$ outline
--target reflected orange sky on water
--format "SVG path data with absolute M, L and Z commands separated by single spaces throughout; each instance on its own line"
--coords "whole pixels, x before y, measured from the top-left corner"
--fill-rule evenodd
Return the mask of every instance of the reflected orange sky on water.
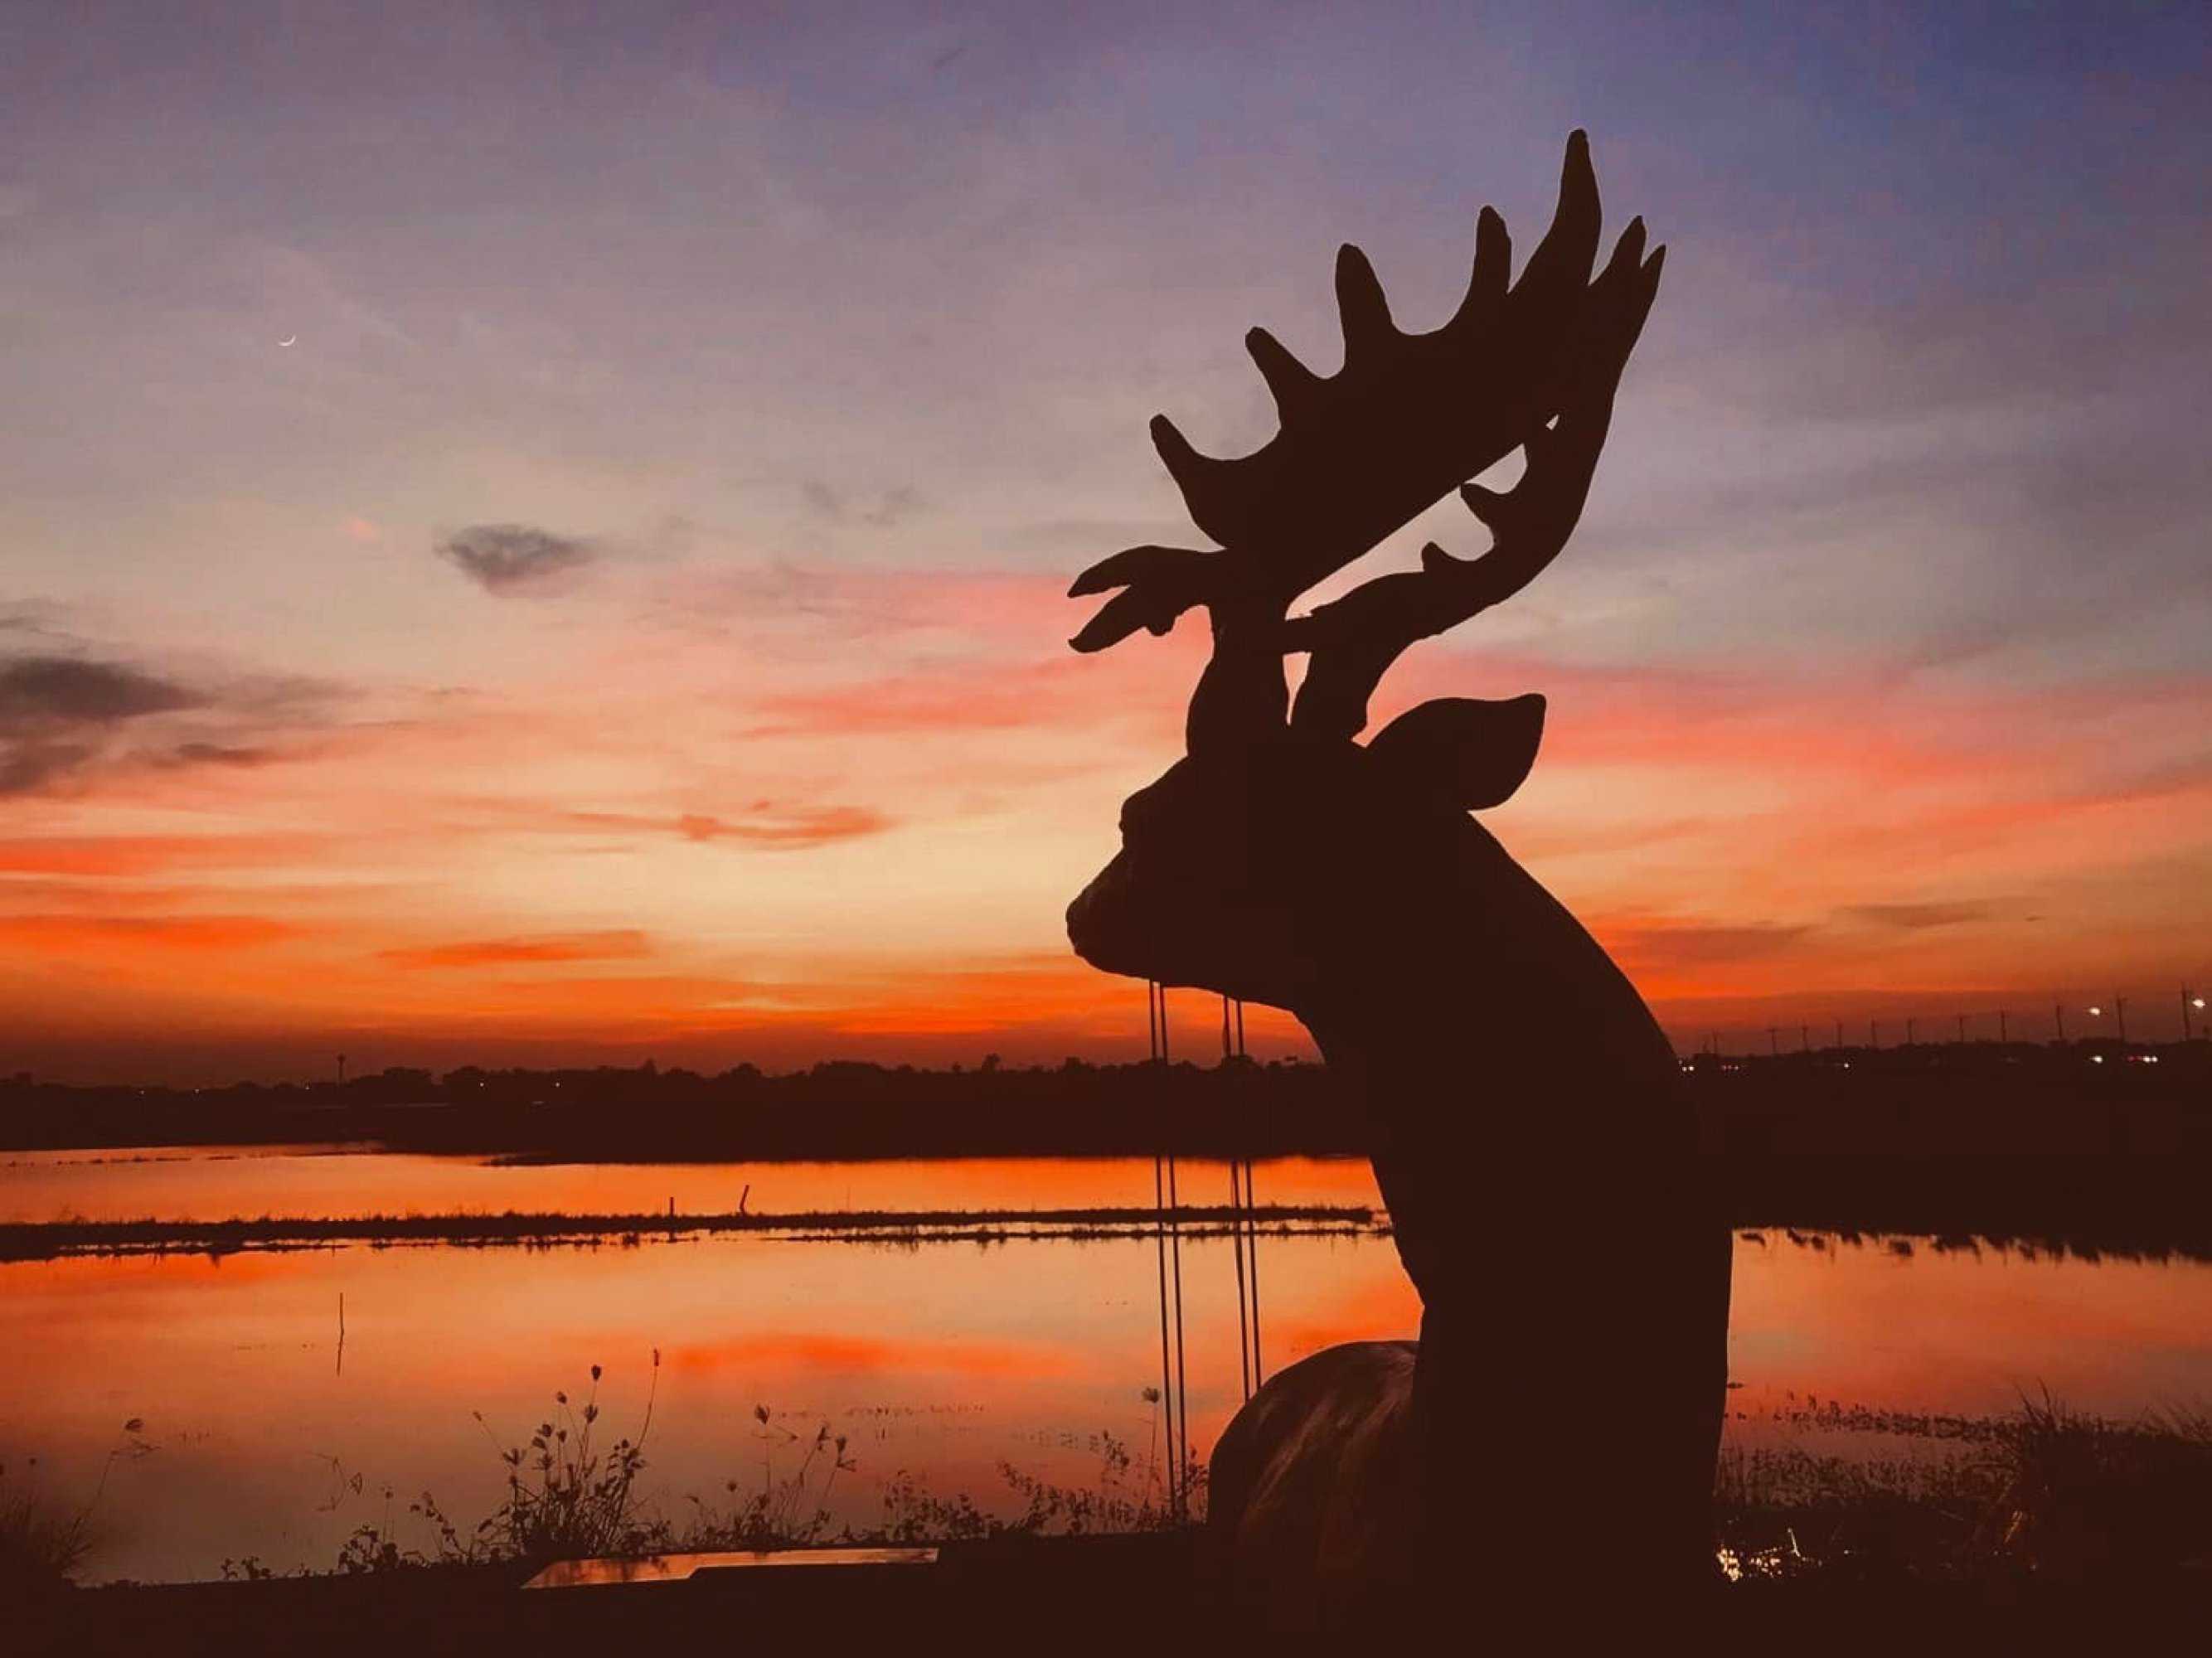
M 672 1197 L 680 1212 L 769 1212 L 1118 1206 L 1152 1203 L 1155 1176 L 1149 1159 L 1045 1157 L 825 1163 L 503 1165 L 464 1157 L 296 1148 L 235 1147 L 0 1153 L 0 1221 L 48 1222 L 62 1218 L 209 1221 L 240 1217 L 522 1212 L 606 1215 L 665 1212 Z M 1374 1205 L 1379 1202 L 1364 1158 L 1273 1158 L 1260 1166 L 1256 1192 L 1263 1203 Z M 1227 1201 L 1227 1164 L 1209 1159 L 1180 1163 L 1183 1202 L 1209 1206 Z
M 1015 1509 L 998 1464 L 1074 1485 L 1097 1482 L 1101 1432 L 1126 1442 L 1142 1469 L 1159 1430 L 1142 1390 L 1159 1381 L 1158 1255 L 1151 1238 L 899 1246 L 742 1236 L 623 1248 L 358 1247 L 224 1256 L 94 1258 L 0 1266 L 0 1460 L 42 1459 L 39 1477 L 58 1496 L 88 1498 L 126 1418 L 143 1418 L 152 1451 L 110 1469 L 93 1576 L 210 1576 L 226 1556 L 326 1566 L 356 1525 L 389 1521 L 406 1545 L 430 1540 L 405 1505 L 425 1489 L 471 1526 L 501 1489 L 496 1447 L 525 1442 L 562 1388 L 579 1396 L 597 1362 L 609 1436 L 636 1430 L 661 1351 L 645 1488 L 680 1518 L 689 1494 L 720 1501 L 789 1470 L 819 1423 L 848 1436 L 857 1470 L 842 1478 L 832 1507 L 856 1526 L 880 1518 L 885 1483 L 904 1470 L 942 1497 L 966 1491 L 987 1509 Z M 1791 1430 L 1758 1418 L 1790 1394 L 1900 1410 L 1996 1413 L 2045 1385 L 2077 1407 L 2113 1414 L 2212 1397 L 2212 1266 L 1936 1252 L 1923 1241 L 1905 1256 L 1881 1240 L 1808 1248 L 1779 1234 L 1739 1242 L 1731 1347 L 1740 1441 L 1788 1442 Z M 1262 1337 L 1270 1370 L 1337 1340 L 1413 1335 L 1419 1310 L 1387 1238 L 1270 1235 L 1261 1242 Z M 955 1205 L 1148 1199 L 1149 1162 L 784 1167 L 808 1204 L 834 1199 Z M 1227 1242 L 1188 1241 L 1182 1249 L 1192 1448 L 1203 1455 L 1240 1400 L 1234 1261 Z M 1260 1192 L 1372 1199 L 1362 1163 L 1261 1164 Z M 669 1169 L 492 1170 L 453 1164 L 450 1180 L 606 1181 L 617 1195 Z M 204 1163 L 210 1195 L 270 1168 L 343 1167 L 346 1159 L 259 1159 Z M 72 1163 L 55 1176 L 88 1187 L 179 1167 Z M 1622 1386 L 1634 1386 L 1635 1355 L 1621 1353 Z M 1185 1164 L 1186 1190 L 1213 1167 Z

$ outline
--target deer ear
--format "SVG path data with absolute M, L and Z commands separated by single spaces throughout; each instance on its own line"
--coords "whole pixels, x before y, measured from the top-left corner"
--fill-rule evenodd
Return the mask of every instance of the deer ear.
M 1546 707 L 1544 696 L 1531 694 L 1504 701 L 1444 698 L 1423 702 L 1395 720 L 1367 744 L 1368 751 L 1406 790 L 1435 798 L 1455 811 L 1482 810 L 1502 804 L 1516 791 L 1533 767 L 1540 740 Z

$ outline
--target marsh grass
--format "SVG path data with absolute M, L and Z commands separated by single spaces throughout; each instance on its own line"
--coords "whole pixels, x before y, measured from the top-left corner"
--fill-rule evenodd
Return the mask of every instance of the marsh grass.
M 2121 1583 L 2212 1572 L 2212 1412 L 2171 1409 L 2120 1423 L 2077 1412 L 2045 1392 L 2001 1418 L 1929 1416 L 1793 1400 L 1772 1414 L 1783 1428 L 1893 1442 L 1897 1455 L 1823 1455 L 1801 1446 L 1730 1446 L 1716 1469 L 1717 1544 L 1723 1572 L 1733 1580 Z M 428 1492 L 407 1507 L 414 1544 L 398 1537 L 386 1488 L 385 1514 L 348 1536 L 329 1570 L 349 1574 L 430 1567 L 533 1568 L 559 1559 L 837 1546 L 890 1546 L 1170 1531 L 1204 1521 L 1207 1467 L 1195 1457 L 1173 1483 L 1158 1460 L 1158 1427 L 1142 1456 L 1110 1431 L 1055 1442 L 1097 1459 L 1090 1483 L 1055 1484 L 1005 1460 L 996 1468 L 1012 1503 L 933 1493 L 919 1474 L 902 1467 L 883 1479 L 881 1507 L 872 1521 L 839 1521 L 835 1499 L 861 1472 L 848 1438 L 823 1421 L 797 1430 L 763 1404 L 750 1412 L 758 1461 L 729 1474 L 712 1496 L 688 1492 L 669 1505 L 643 1492 L 660 1363 L 654 1352 L 653 1382 L 635 1432 L 606 1442 L 598 1364 L 576 1398 L 562 1390 L 524 1443 L 508 1443 L 477 1417 L 505 1473 L 505 1493 L 473 1527 L 453 1520 Z M 0 1586 L 59 1584 L 83 1563 L 106 1475 L 82 1513 L 61 1514 L 0 1469 Z M 149 1452 L 134 1418 L 105 1465 Z M 363 1492 L 362 1476 L 338 1470 L 331 1508 Z M 259 1560 L 224 1561 L 225 1578 L 275 1576 Z
M 635 1434 L 604 1445 L 598 1391 L 603 1367 L 591 1366 L 589 1388 L 574 1401 L 565 1390 L 554 1394 L 554 1408 L 521 1445 L 504 1445 L 479 1413 L 477 1418 L 506 1472 L 506 1492 L 492 1512 L 471 1528 L 453 1518 L 428 1492 L 406 1506 L 430 1536 L 427 1548 L 401 1542 L 388 1509 L 380 1521 L 359 1525 L 340 1546 L 331 1570 L 346 1575 L 427 1567 L 539 1566 L 556 1560 L 834 1546 L 877 1546 L 1170 1530 L 1203 1519 L 1206 1467 L 1194 1458 L 1184 1474 L 1181 1511 L 1166 1503 L 1164 1473 L 1109 1431 L 1080 1442 L 1098 1461 L 1091 1485 L 1055 1484 L 1002 1460 L 997 1472 L 1020 1505 L 1012 1515 L 988 1510 L 966 1492 L 939 1497 L 917 1474 L 902 1468 L 885 1479 L 880 1515 L 873 1525 L 838 1524 L 831 1504 L 842 1477 L 860 1472 L 848 1437 L 819 1421 L 809 1433 L 792 1429 L 764 1404 L 753 1407 L 750 1436 L 760 1446 L 759 1470 L 727 1476 L 716 1496 L 685 1493 L 674 1515 L 641 1493 L 660 1363 L 653 1351 L 654 1383 Z M 257 1580 L 278 1575 L 256 1558 L 223 1562 L 224 1578 Z M 339 1493 L 362 1494 L 362 1477 L 340 1474 Z
M 750 1233 L 770 1234 L 800 1242 L 902 1242 L 1081 1241 L 1151 1235 L 1164 1217 L 1152 1206 L 1092 1206 L 1047 1209 L 882 1210 L 618 1214 L 521 1212 L 324 1217 L 237 1217 L 213 1221 L 138 1220 L 0 1222 L 0 1261 L 49 1260 L 82 1255 L 206 1254 L 327 1248 L 354 1244 L 384 1247 L 410 1244 L 467 1248 L 617 1244 Z M 1258 1226 L 1264 1234 L 1387 1236 L 1388 1220 L 1367 1205 L 1267 1205 L 1237 1216 L 1221 1206 L 1184 1206 L 1165 1216 L 1183 1226 L 1183 1237 L 1227 1236 L 1236 1225 Z
M 91 1551 L 94 1537 L 88 1513 L 70 1513 L 59 1509 L 22 1475 L 15 1474 L 4 1465 L 0 1465 L 0 1600 L 28 1595 L 67 1585 Z
M 1878 1458 L 1818 1455 L 1800 1448 L 1729 1448 L 1719 1461 L 1716 1505 L 1723 1567 L 1732 1577 L 1966 1580 L 2027 1577 L 2075 1585 L 2212 1571 L 2212 1417 L 2201 1411 L 2166 1410 L 2121 1423 L 2075 1412 L 2045 1391 L 2001 1419 L 1936 1418 L 1916 1432 L 1915 1418 L 1874 1413 L 1887 1431 L 1952 1442 L 1958 1448 L 1928 1455 Z M 1854 1412 L 1812 1412 L 1815 1424 L 1850 1424 Z
M 1179 1510 L 1164 1496 L 1164 1471 L 1133 1456 L 1126 1442 L 1109 1432 L 1089 1436 L 1086 1448 L 1099 1459 L 1099 1471 L 1089 1486 L 1051 1483 L 1004 1460 L 997 1465 L 1000 1479 L 1024 1506 L 1011 1516 L 988 1513 L 966 1492 L 949 1499 L 936 1497 L 915 1477 L 902 1469 L 886 1484 L 881 1524 L 868 1534 L 850 1536 L 853 1542 L 889 1545 L 1159 1532 L 1202 1523 L 1206 1511 L 1206 1467 L 1198 1458 L 1191 1458 L 1181 1487 L 1185 1501 Z
M 155 1447 L 143 1436 L 143 1420 L 134 1416 L 125 1423 L 102 1462 L 93 1494 L 82 1508 L 72 1510 L 51 1497 L 39 1485 L 40 1465 L 37 1458 L 27 1458 L 18 1470 L 0 1461 L 0 1600 L 41 1594 L 70 1585 L 99 1541 L 96 1515 L 115 1465 L 151 1455 Z

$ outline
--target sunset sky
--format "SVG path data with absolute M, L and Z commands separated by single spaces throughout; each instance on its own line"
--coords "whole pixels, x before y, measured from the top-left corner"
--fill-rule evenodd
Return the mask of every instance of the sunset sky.
M 2212 980 L 2211 137 L 2205 15 L 2197 5 L 1820 8 L 1538 6 L 493 7 L 13 6 L 0 21 L 0 1070 L 139 1080 L 295 1076 L 399 1063 L 1053 1060 L 1142 1052 L 1141 992 L 1073 960 L 1061 910 L 1114 847 L 1118 802 L 1176 756 L 1201 629 L 1076 657 L 1073 572 L 1133 542 L 1196 543 L 1144 428 L 1162 410 L 1212 452 L 1256 446 L 1274 416 L 1239 341 L 1258 322 L 1324 372 L 1339 359 L 1328 271 L 1340 240 L 1369 251 L 1406 326 L 1432 327 L 1458 299 L 1478 208 L 1498 205 L 1525 252 L 1547 218 L 1566 132 L 1589 129 L 1610 231 L 1643 213 L 1669 259 L 1580 534 L 1528 593 L 1400 664 L 1377 717 L 1431 695 L 1549 695 L 1547 744 L 1529 784 L 1486 822 L 1618 957 L 1686 1049 L 1711 1030 L 2010 1008 L 2016 1033 L 2046 1034 L 2051 1002 L 2131 994 L 2131 1029 L 2176 1035 L 2179 986 Z M 1371 567 L 1484 544 L 1455 502 L 1394 537 Z M 1182 1041 L 1206 1050 L 1206 999 L 1184 993 Z M 1263 1054 L 1303 1045 L 1268 1020 Z

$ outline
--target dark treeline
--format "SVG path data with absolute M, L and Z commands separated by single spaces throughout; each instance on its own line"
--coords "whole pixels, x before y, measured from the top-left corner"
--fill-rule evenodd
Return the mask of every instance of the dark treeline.
M 836 1060 L 775 1076 L 745 1064 L 715 1075 L 656 1067 L 492 1071 L 468 1066 L 443 1075 L 398 1067 L 337 1084 L 235 1084 L 214 1090 L 68 1086 L 20 1078 L 0 1083 L 0 1145 L 11 1149 L 371 1142 L 388 1149 L 582 1161 L 860 1159 L 924 1156 L 1182 1153 L 1246 1156 L 1360 1151 L 1366 1136 L 1319 1066 L 1234 1060 L 1204 1069 L 1190 1064 L 1098 1066 L 1072 1059 L 1057 1067 L 1006 1068 L 989 1057 L 981 1067 L 930 1070 Z
M 0 1081 L 0 1147 L 16 1150 L 173 1145 L 371 1143 L 392 1149 L 583 1161 L 847 1159 L 923 1156 L 1360 1153 L 1368 1148 L 1366 1123 L 1322 1065 L 1253 1061 L 1005 1067 L 994 1056 L 977 1067 L 933 1070 L 836 1060 L 779 1075 L 745 1064 L 714 1075 L 655 1066 L 431 1072 L 395 1067 L 336 1083 L 235 1084 L 213 1089 L 66 1085 L 20 1075 Z M 2212 1151 L 2212 1041 L 2185 1043 L 1949 1044 L 1692 1060 L 1685 1068 L 1710 1150 L 1743 1155 L 1800 1152 L 2181 1152 Z M 1468 1086 L 1468 1110 L 1574 1110 L 1574 1102 L 1483 1097 L 1477 1081 Z

